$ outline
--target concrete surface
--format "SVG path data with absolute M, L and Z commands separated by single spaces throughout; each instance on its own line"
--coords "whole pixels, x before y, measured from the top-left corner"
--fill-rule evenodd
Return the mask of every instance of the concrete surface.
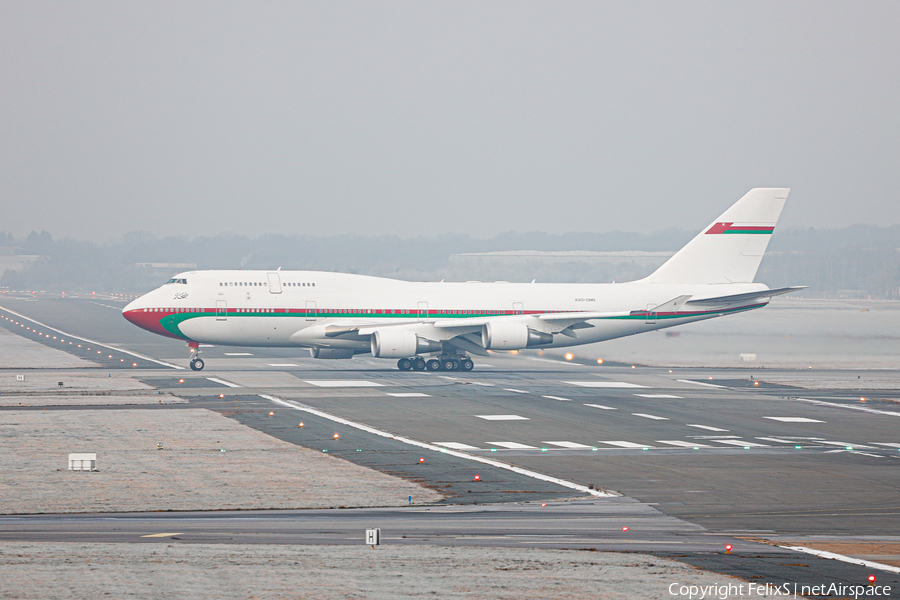
M 519 549 L 380 546 L 373 550 L 361 544 L 354 546 L 234 546 L 191 544 L 78 544 L 2 543 L 0 557 L 4 576 L 0 580 L 0 597 L 41 600 L 51 597 L 61 600 L 104 597 L 205 599 L 241 597 L 261 600 L 288 598 L 344 599 L 351 598 L 384 599 L 406 598 L 515 599 L 527 598 L 578 600 L 637 598 L 648 600 L 670 598 L 669 585 L 743 585 L 746 592 L 748 584 L 732 577 L 700 571 L 683 563 L 651 556 L 598 552 Z M 760 597 L 746 593 L 727 596 L 732 600 Z
M 132 410 L 0 411 L 0 510 L 6 514 L 211 509 L 290 508 L 405 505 L 410 494 L 416 504 L 440 500 L 438 493 L 408 481 L 386 475 L 319 452 L 298 447 L 253 430 L 213 412 L 201 409 L 167 410 Z M 73 452 L 97 452 L 99 473 L 67 471 L 67 454 Z M 157 450 L 156 443 L 163 443 L 164 451 Z

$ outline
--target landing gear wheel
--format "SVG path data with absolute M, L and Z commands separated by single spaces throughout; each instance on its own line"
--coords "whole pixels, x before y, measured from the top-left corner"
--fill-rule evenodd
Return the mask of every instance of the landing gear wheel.
M 416 371 L 424 371 L 426 368 L 426 361 L 422 358 L 418 357 L 412 360 L 412 369 Z
M 426 367 L 428 371 L 436 371 L 440 370 L 441 366 L 441 362 L 436 359 L 432 359 L 426 362 Z
M 202 359 L 196 358 L 190 362 L 190 366 L 192 370 L 196 371 L 200 371 L 204 368 L 205 364 Z
M 443 360 L 441 364 L 442 370 L 447 371 L 452 371 L 457 369 L 458 364 L 455 360 L 447 359 L 448 360 Z
M 398 361 L 397 365 L 399 370 L 404 371 L 409 371 L 412 367 L 412 361 L 407 358 L 403 358 Z
M 460 361 L 460 371 L 471 372 L 474 368 L 474 364 L 472 360 L 468 358 L 466 358 Z

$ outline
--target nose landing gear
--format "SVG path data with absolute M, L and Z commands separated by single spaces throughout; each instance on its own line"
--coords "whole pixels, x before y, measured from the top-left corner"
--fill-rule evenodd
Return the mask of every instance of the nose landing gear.
M 204 368 L 205 364 L 203 360 L 198 356 L 200 355 L 199 344 L 198 342 L 188 342 L 188 346 L 190 349 L 191 355 L 190 364 L 190 368 L 195 371 L 200 371 Z

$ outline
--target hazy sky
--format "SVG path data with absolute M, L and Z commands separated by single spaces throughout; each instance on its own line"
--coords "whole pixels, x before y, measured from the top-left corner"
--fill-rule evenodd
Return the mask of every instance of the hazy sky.
M 56 236 L 107 241 L 131 230 L 191 236 L 221 233 L 396 234 L 406 237 L 458 231 L 486 237 L 505 231 L 652 231 L 671 226 L 699 230 L 753 186 L 792 186 L 781 226 L 840 227 L 851 223 L 900 224 L 900 2 L 297 2 L 52 2 L 0 0 L 0 229 L 19 235 L 44 228 Z

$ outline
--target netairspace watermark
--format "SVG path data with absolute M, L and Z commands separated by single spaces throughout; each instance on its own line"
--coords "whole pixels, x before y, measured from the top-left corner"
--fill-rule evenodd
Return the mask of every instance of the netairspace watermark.
M 849 585 L 838 583 L 811 585 L 792 583 L 785 583 L 778 585 L 767 583 L 737 583 L 702 585 L 682 584 L 677 582 L 669 585 L 668 590 L 671 596 L 695 600 L 727 600 L 732 597 L 745 596 L 767 598 L 788 597 L 793 595 L 810 596 L 836 596 L 854 598 L 888 598 L 891 593 L 891 586 L 867 585 Z

